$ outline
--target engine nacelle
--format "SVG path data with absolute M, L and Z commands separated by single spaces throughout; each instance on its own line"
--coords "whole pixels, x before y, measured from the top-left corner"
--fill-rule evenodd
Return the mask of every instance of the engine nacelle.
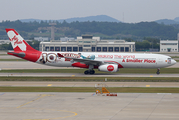
M 105 65 L 100 65 L 98 68 L 99 71 L 108 72 L 116 72 L 120 69 L 118 69 L 118 65 L 116 64 L 103 64 Z

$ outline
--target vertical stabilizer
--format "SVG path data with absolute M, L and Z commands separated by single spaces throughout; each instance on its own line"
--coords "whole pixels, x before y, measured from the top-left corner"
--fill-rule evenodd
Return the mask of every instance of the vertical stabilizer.
M 36 50 L 29 45 L 14 29 L 8 29 L 10 28 L 6 29 L 7 34 L 11 42 L 12 48 L 13 46 L 14 51 L 9 51 L 8 54 L 11 55 L 22 58 L 23 59 L 34 62 L 38 62 L 37 61 L 40 57 L 42 52 L 38 51 L 39 50 Z
M 9 38 L 11 42 L 12 48 L 13 46 L 14 51 L 38 51 L 34 49 L 19 35 L 14 29 L 7 28 L 6 31 Z

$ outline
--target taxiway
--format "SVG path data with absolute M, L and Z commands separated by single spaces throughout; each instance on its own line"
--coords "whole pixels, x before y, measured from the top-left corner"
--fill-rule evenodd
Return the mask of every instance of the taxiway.
M 99 82 L 69 82 L 53 81 L 0 81 L 0 87 L 95 87 L 95 85 L 98 85 L 102 83 L 109 87 L 171 87 L 178 88 L 179 86 L 179 82 L 101 82 L 103 81 Z
M 161 93 L 163 94 L 151 93 L 146 94 L 142 93 L 118 93 L 118 96 L 98 96 L 93 93 L 33 93 L 25 93 L 21 92 L 21 93 L 14 92 L 12 93 L 0 93 L 0 116 L 1 120 L 58 120 L 62 119 L 67 120 L 179 120 L 179 94 Z
M 118 74 L 113 73 L 115 74 L 105 73 L 97 73 L 92 75 L 88 74 L 90 75 L 86 75 L 83 73 L 0 73 L 0 76 L 12 77 L 14 76 L 18 77 L 16 76 L 21 77 L 179 77 L 179 74 L 158 74 L 160 75 L 154 74 L 129 74 L 125 73 L 127 74 L 124 73 Z

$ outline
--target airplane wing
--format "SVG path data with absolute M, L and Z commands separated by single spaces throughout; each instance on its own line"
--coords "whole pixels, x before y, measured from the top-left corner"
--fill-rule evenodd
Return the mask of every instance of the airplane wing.
M 69 57 L 65 57 L 59 53 L 57 53 L 59 57 L 72 59 L 74 61 L 79 62 L 90 65 L 100 65 L 104 63 L 103 61 L 100 61 L 88 59 L 75 58 Z

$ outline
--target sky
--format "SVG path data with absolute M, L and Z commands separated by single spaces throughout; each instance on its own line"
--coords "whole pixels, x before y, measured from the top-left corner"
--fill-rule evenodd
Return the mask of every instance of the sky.
M 27 19 L 34 18 L 32 19 L 53 20 L 57 20 L 78 17 L 83 17 L 101 15 L 106 15 L 114 18 L 120 21 L 128 23 L 133 23 L 144 22 L 148 21 L 148 22 L 157 20 L 162 19 L 173 19 L 177 17 L 179 17 L 179 0 L 0 0 L 0 22 L 4 20 L 8 20 L 12 21 L 20 19 Z

